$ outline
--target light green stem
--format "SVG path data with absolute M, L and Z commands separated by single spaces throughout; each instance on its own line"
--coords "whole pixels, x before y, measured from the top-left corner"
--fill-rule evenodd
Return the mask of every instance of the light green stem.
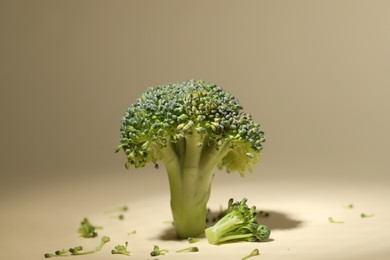
M 194 132 L 186 137 L 178 143 L 167 146 L 163 152 L 162 156 L 168 175 L 170 187 L 171 199 L 171 206 L 176 232 L 179 238 L 187 239 L 189 237 L 196 237 L 203 234 L 205 229 L 205 223 L 207 211 L 207 203 L 209 199 L 211 191 L 211 186 L 215 168 L 221 157 L 218 151 L 212 153 L 213 157 L 203 157 L 204 147 L 196 145 L 200 142 L 204 141 L 205 137 L 198 133 Z M 207 165 L 207 167 L 202 167 L 202 165 Z

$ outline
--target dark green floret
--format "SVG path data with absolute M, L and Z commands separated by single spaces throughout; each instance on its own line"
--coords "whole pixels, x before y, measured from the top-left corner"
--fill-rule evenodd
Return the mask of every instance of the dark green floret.
M 169 252 L 168 250 L 164 249 L 160 249 L 159 246 L 155 245 L 154 246 L 154 247 L 150 254 L 151 256 L 155 256 L 164 255 Z
M 118 245 L 114 247 L 115 248 L 111 250 L 112 255 L 113 254 L 120 254 L 128 256 L 130 256 L 130 253 L 127 248 L 128 247 L 128 243 L 126 240 L 125 245 Z
M 180 249 L 182 250 L 177 250 L 176 253 L 180 253 L 191 252 L 199 252 L 199 251 L 198 247 L 187 247 L 189 248 Z
M 103 228 L 99 226 L 92 225 L 88 218 L 84 218 L 78 230 L 78 232 L 82 237 L 87 238 L 93 238 L 98 236 L 98 233 L 95 231 L 101 229 Z
M 216 85 L 199 80 L 191 80 L 186 82 L 168 84 L 149 89 L 141 95 L 139 99 L 129 107 L 122 119 L 120 131 L 120 145 L 116 147 L 115 152 L 123 150 L 127 157 L 125 166 L 128 170 L 131 166 L 139 168 L 151 163 L 158 169 L 158 162 L 162 161 L 168 173 L 171 193 L 171 205 L 177 236 L 180 238 L 195 237 L 204 233 L 208 199 L 210 195 L 212 179 L 216 168 L 224 169 L 228 172 L 239 172 L 242 176 L 246 172 L 251 171 L 253 165 L 257 163 L 263 148 L 262 144 L 265 140 L 264 134 L 259 125 L 253 121 L 251 116 L 245 113 L 242 107 L 236 98 Z
M 271 230 L 267 226 L 257 223 L 256 218 L 257 215 L 255 206 L 249 207 L 246 205 L 247 199 L 244 198 L 241 202 L 236 202 L 232 203 L 232 199 L 229 200 L 227 214 L 222 218 L 213 226 L 206 229 L 205 232 L 207 238 L 210 244 L 220 244 L 230 242 L 245 241 L 250 242 L 263 241 L 269 238 Z
M 242 259 L 242 260 L 246 260 L 254 256 L 256 256 L 260 255 L 260 253 L 258 249 L 255 249 L 251 251 L 251 253 L 243 258 Z
M 84 251 L 82 246 L 76 246 L 67 250 L 64 249 L 55 251 L 55 253 L 48 253 L 44 254 L 44 257 L 47 258 L 60 257 L 75 256 L 92 254 L 96 253 L 102 250 L 103 246 L 110 241 L 110 238 L 106 236 L 103 236 L 100 243 L 94 250 Z

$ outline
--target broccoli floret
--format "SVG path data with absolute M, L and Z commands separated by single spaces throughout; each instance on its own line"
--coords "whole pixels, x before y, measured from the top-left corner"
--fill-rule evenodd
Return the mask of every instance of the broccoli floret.
M 242 259 L 242 260 L 246 260 L 254 256 L 256 256 L 260 255 L 260 253 L 258 249 L 253 249 L 255 250 L 252 250 L 250 254 L 243 258 Z
M 168 250 L 164 249 L 160 249 L 159 246 L 155 245 L 154 246 L 154 247 L 150 254 L 151 256 L 155 256 L 164 255 L 169 252 Z
M 133 104 L 129 107 L 122 119 L 120 130 L 120 145 L 115 148 L 116 152 L 123 150 L 127 157 L 125 166 L 128 170 L 132 165 L 136 168 L 143 167 L 149 163 L 153 163 L 158 169 L 158 161 L 162 161 L 168 174 L 171 196 L 171 206 L 176 232 L 179 238 L 195 237 L 204 233 L 208 199 L 209 199 L 214 172 L 216 168 L 224 169 L 228 172 L 238 172 L 243 176 L 245 172 L 251 171 L 253 165 L 258 162 L 263 147 L 262 144 L 265 140 L 264 134 L 259 125 L 253 121 L 251 116 L 244 112 L 242 107 L 236 98 L 216 85 L 199 80 L 192 80 L 184 82 L 162 85 L 154 88 L 150 88 Z
M 176 253 L 192 252 L 197 252 L 199 251 L 198 247 L 187 247 L 189 248 L 180 249 L 182 250 L 177 250 Z
M 115 249 L 112 249 L 111 252 L 113 254 L 120 254 L 128 256 L 130 256 L 130 252 L 127 250 L 128 244 L 128 243 L 126 240 L 124 247 L 123 245 L 119 245 L 115 246 Z
M 78 234 L 79 232 L 81 236 L 85 238 L 93 238 L 98 236 L 98 233 L 95 231 L 98 230 L 103 228 L 99 226 L 95 226 L 91 224 L 88 218 L 84 218 L 78 230 Z
M 206 229 L 205 232 L 207 238 L 210 244 L 219 244 L 227 242 L 243 241 L 254 242 L 259 241 L 263 241 L 269 238 L 270 234 L 270 230 L 267 226 L 263 225 L 259 225 L 256 221 L 256 209 L 255 205 L 250 208 L 246 205 L 247 199 L 244 199 L 240 202 L 231 203 L 232 199 L 229 202 L 229 206 L 226 215 L 221 219 L 213 226 Z
M 83 247 L 81 246 L 76 246 L 67 250 L 56 250 L 54 254 L 50 253 L 43 254 L 45 258 L 61 257 L 72 256 L 83 255 L 92 254 L 101 251 L 104 245 L 110 241 L 110 238 L 106 236 L 103 236 L 101 239 L 101 243 L 93 250 L 87 251 L 83 251 Z
M 199 238 L 189 237 L 188 236 L 187 241 L 192 244 L 193 243 L 199 242 Z

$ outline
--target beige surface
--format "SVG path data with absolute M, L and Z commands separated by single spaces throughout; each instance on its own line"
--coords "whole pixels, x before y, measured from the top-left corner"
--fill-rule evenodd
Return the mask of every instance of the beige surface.
M 217 246 L 209 245 L 205 238 L 196 244 L 200 252 L 186 255 L 177 254 L 175 251 L 189 246 L 188 242 L 175 240 L 174 233 L 171 225 L 163 222 L 172 220 L 169 208 L 168 186 L 164 173 L 151 170 L 122 178 L 103 178 L 92 181 L 81 177 L 78 183 L 68 180 L 61 183 L 47 183 L 28 188 L 5 202 L 0 217 L 3 240 L 1 253 L 2 259 L 42 259 L 44 253 L 82 244 L 85 248 L 93 248 L 99 242 L 99 238 L 92 240 L 79 238 L 76 231 L 83 217 L 87 217 L 96 225 L 101 225 L 105 228 L 98 233 L 110 236 L 111 240 L 100 254 L 82 257 L 86 259 L 110 259 L 110 251 L 116 245 L 128 241 L 130 250 L 134 259 L 150 259 L 149 254 L 155 244 L 171 251 L 163 259 L 240 259 L 256 247 L 261 251 L 261 259 L 364 259 L 368 257 L 375 259 L 387 259 L 390 255 L 389 243 L 390 239 L 389 228 L 390 211 L 386 200 L 390 195 L 387 184 L 367 180 L 363 182 L 341 182 L 330 180 L 318 182 L 308 181 L 259 179 L 254 174 L 244 178 L 222 174 L 217 175 L 209 206 L 215 213 L 232 196 L 238 200 L 247 196 L 249 205 L 257 205 L 259 210 L 270 211 L 270 217 L 259 220 L 272 228 L 271 241 L 259 243 L 239 243 Z M 126 205 L 130 208 L 123 221 L 111 218 L 112 214 L 105 213 L 108 209 Z M 344 221 L 344 224 L 328 224 L 328 217 Z M 375 214 L 372 218 L 361 219 L 360 213 Z M 137 234 L 129 237 L 127 233 L 136 230 Z M 354 205 L 353 209 L 345 208 L 350 202 Z
M 247 179 L 219 174 L 209 206 L 217 208 L 231 197 L 246 197 L 259 207 L 275 212 L 273 241 L 256 245 L 246 244 L 212 247 L 201 241 L 202 252 L 186 257 L 197 259 L 215 256 L 238 259 L 258 245 L 263 259 L 307 259 L 384 258 L 389 254 L 388 243 L 389 207 L 385 202 L 389 192 L 390 101 L 390 80 L 388 71 L 390 66 L 390 2 L 378 0 L 366 1 L 173 1 L 14 1 L 0 1 L 0 111 L 1 115 L 0 154 L 0 259 L 41 259 L 44 252 L 84 242 L 75 236 L 75 228 L 85 215 L 105 226 L 113 239 L 111 246 L 124 240 L 123 231 L 137 226 L 137 238 L 128 238 L 135 256 L 143 260 L 154 243 L 165 245 L 172 250 L 182 247 L 183 243 L 158 240 L 167 227 L 159 223 L 170 216 L 167 183 L 162 168 L 157 178 L 151 166 L 139 173 L 124 171 L 124 156 L 112 153 L 118 142 L 120 118 L 125 110 L 145 88 L 174 81 L 182 81 L 193 78 L 214 82 L 232 93 L 240 100 L 246 111 L 262 124 L 267 137 L 262 162 Z M 121 224 L 101 213 L 108 208 L 128 203 L 134 215 Z M 329 215 L 345 220 L 344 225 L 331 225 L 326 221 Z M 363 220 L 359 218 L 360 211 L 375 213 L 375 217 Z M 342 206 L 349 203 L 357 205 L 354 210 L 346 210 Z M 160 217 L 150 227 L 143 222 Z M 178 257 L 171 253 L 166 259 Z M 227 257 L 225 250 L 234 252 Z M 154 205 L 154 210 L 144 205 Z

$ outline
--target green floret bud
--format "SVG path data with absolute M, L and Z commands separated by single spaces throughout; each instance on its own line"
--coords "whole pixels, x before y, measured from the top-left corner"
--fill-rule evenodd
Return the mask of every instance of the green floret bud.
M 252 250 L 250 254 L 243 258 L 242 259 L 242 260 L 246 260 L 254 256 L 256 256 L 260 255 L 260 253 L 258 249 L 253 249 L 255 250 Z
M 264 133 L 261 129 L 260 125 L 254 122 L 251 116 L 244 112 L 242 107 L 236 98 L 216 85 L 199 80 L 191 80 L 183 82 L 169 84 L 150 88 L 143 93 L 140 98 L 127 109 L 121 121 L 120 134 L 120 144 L 116 147 L 115 151 L 123 150 L 127 158 L 125 165 L 126 169 L 143 167 L 150 163 L 155 164 L 159 161 L 163 162 L 168 174 L 171 193 L 171 208 L 174 219 L 177 236 L 184 239 L 190 236 L 195 237 L 201 235 L 205 228 L 206 208 L 210 193 L 214 172 L 216 168 L 224 169 L 228 172 L 237 172 L 242 175 L 252 170 L 252 166 L 258 162 L 263 148 L 262 145 L 265 140 Z
M 95 226 L 91 224 L 88 218 L 84 218 L 82 222 L 81 221 L 81 226 L 79 227 L 78 232 L 82 237 L 87 238 L 93 238 L 98 236 L 98 233 L 95 231 L 103 228 L 99 226 Z
M 182 250 L 177 250 L 176 253 L 192 252 L 197 252 L 199 251 L 198 247 L 187 247 L 189 248 L 180 249 Z
M 122 245 L 118 245 L 114 247 L 115 248 L 111 250 L 112 255 L 113 254 L 120 254 L 128 256 L 130 256 L 130 252 L 127 250 L 128 244 L 128 242 L 126 241 L 124 246 Z
M 165 254 L 169 252 L 168 250 L 164 249 L 160 249 L 159 246 L 155 245 L 154 246 L 153 251 L 151 251 L 150 255 L 153 256 L 165 255 Z
M 245 241 L 250 242 L 263 241 L 269 238 L 270 234 L 270 230 L 267 226 L 263 225 L 259 225 L 256 221 L 256 207 L 251 207 L 249 208 L 246 203 L 248 201 L 244 198 L 241 202 L 232 203 L 230 199 L 227 211 L 225 216 L 220 219 L 215 225 L 206 229 L 205 233 L 208 240 L 210 244 L 219 244 L 228 242 Z

